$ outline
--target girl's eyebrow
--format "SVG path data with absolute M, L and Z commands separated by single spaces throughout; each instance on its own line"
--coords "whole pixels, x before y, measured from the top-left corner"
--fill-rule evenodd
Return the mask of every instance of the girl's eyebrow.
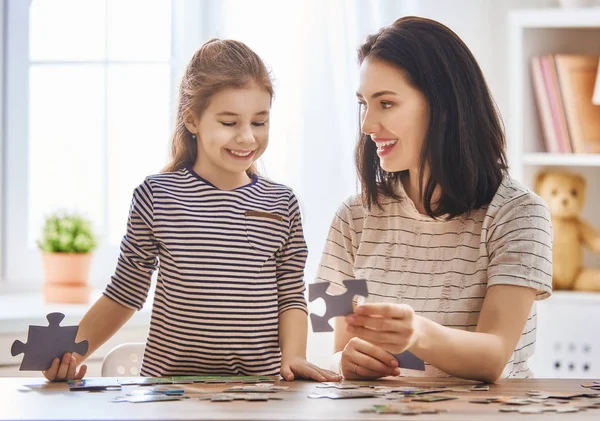
M 372 93 L 371 99 L 374 99 L 381 96 L 386 95 L 398 95 L 397 93 L 392 91 L 386 90 L 382 91 L 380 91 L 373 94 Z M 356 96 L 360 98 L 363 98 L 362 94 L 360 92 L 356 92 Z
M 229 111 L 223 111 L 216 114 L 218 116 L 230 116 L 237 117 L 240 115 L 236 113 Z M 266 109 L 255 114 L 256 115 L 269 115 L 269 113 Z

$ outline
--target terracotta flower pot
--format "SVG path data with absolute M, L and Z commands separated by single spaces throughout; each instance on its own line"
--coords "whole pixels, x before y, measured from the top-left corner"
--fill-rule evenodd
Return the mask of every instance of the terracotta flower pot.
M 46 302 L 57 303 L 80 304 L 85 304 L 89 302 L 90 288 L 88 282 L 89 270 L 91 265 L 92 253 L 42 253 L 45 278 L 44 293 Z

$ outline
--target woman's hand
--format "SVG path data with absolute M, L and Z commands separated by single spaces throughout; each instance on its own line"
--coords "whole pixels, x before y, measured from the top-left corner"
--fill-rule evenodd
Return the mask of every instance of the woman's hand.
M 340 365 L 341 372 L 344 378 L 349 379 L 375 379 L 388 376 L 398 376 L 400 373 L 397 360 L 391 353 L 380 347 L 362 339 L 355 337 L 349 340 L 342 353 Z
M 295 357 L 289 360 L 282 360 L 280 375 L 287 381 L 291 381 L 297 378 L 312 379 L 321 382 L 336 382 L 342 380 L 342 377 L 338 374 L 328 370 L 320 368 L 309 362 L 305 358 L 299 357 Z
M 83 378 L 87 371 L 87 366 L 83 364 L 77 372 L 77 362 L 71 353 L 65 353 L 61 359 L 57 358 L 54 359 L 50 368 L 46 371 L 42 372 L 45 378 L 51 382 L 58 381 L 78 380 Z
M 416 329 L 414 310 L 410 306 L 403 304 L 365 304 L 356 307 L 354 313 L 346 317 L 347 327 L 347 331 L 351 333 L 356 337 L 375 345 L 387 351 L 391 354 L 399 354 L 411 348 L 418 341 L 418 329 Z

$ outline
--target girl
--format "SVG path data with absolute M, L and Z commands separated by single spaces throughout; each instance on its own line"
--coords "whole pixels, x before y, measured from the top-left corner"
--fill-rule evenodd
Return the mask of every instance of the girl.
M 401 374 L 393 355 L 408 350 L 426 362 L 425 372 L 409 372 L 432 377 L 449 375 L 491 382 L 501 377 L 531 377 L 527 361 L 534 351 L 536 319 L 534 300 L 549 297 L 551 290 L 552 233 L 548 208 L 540 198 L 508 175 L 501 124 L 481 71 L 470 51 L 454 32 L 436 21 L 407 16 L 369 37 L 359 50 L 360 74 L 358 97 L 361 110 L 361 132 L 356 151 L 356 163 L 361 183 L 361 195 L 349 198 L 338 210 L 331 227 L 317 277 L 333 284 L 329 289 L 342 290 L 341 282 L 347 278 L 366 278 L 370 296 L 351 316 L 336 320 L 334 363 L 345 378 L 373 378 Z
M 163 173 L 148 177 L 134 192 L 127 227 L 115 272 L 103 295 L 81 320 L 77 341 L 89 340 L 89 355 L 113 335 L 145 302 L 153 271 L 159 269 L 150 326 L 141 372 L 145 376 L 202 375 L 281 375 L 287 380 L 301 377 L 324 381 L 336 381 L 341 377 L 306 362 L 307 319 L 303 273 L 307 253 L 297 199 L 290 189 L 261 177 L 256 173 L 255 162 L 264 152 L 268 144 L 269 118 L 273 89 L 267 69 L 261 59 L 242 42 L 212 39 L 198 50 L 187 67 L 181 85 L 175 132 L 172 139 L 172 159 Z M 75 368 L 84 359 L 65 354 L 61 362 L 57 357 L 45 375 L 49 380 L 78 379 L 85 375 L 86 367 Z

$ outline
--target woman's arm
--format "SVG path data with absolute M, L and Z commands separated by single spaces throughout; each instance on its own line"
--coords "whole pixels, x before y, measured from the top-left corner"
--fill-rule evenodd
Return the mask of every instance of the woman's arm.
M 520 338 L 535 299 L 536 291 L 530 288 L 508 285 L 496 285 L 489 288 L 486 294 L 475 333 L 446 327 L 420 316 L 415 316 L 415 327 L 417 338 L 415 344 L 409 351 L 445 372 L 454 376 L 493 383 L 500 377 Z
M 510 285 L 497 285 L 489 288 L 484 301 L 476 331 L 472 332 L 445 327 L 424 317 L 415 314 L 409 306 L 397 304 L 368 304 L 357 307 L 355 314 L 347 317 L 349 324 L 348 329 L 358 337 L 394 354 L 408 350 L 418 357 L 451 375 L 463 378 L 491 382 L 495 382 L 501 375 L 519 340 L 536 296 L 536 289 Z

